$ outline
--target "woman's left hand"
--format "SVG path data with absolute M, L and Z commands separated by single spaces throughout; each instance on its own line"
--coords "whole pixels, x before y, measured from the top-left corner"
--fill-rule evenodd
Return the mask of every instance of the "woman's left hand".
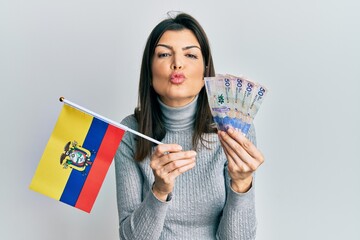
M 242 193 L 247 191 L 250 189 L 252 181 L 252 175 L 264 161 L 264 157 L 260 151 L 256 148 L 254 144 L 249 140 L 240 132 L 236 131 L 232 128 L 228 128 L 227 132 L 222 131 L 218 131 L 218 135 L 223 148 L 225 153 L 228 160 L 228 166 L 229 174 L 231 178 L 231 187 L 237 192 Z

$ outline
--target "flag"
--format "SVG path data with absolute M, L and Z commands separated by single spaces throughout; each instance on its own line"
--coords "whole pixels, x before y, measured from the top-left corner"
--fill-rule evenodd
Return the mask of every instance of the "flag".
M 64 104 L 52 133 L 44 151 L 30 185 L 30 189 L 89 213 L 92 208 L 111 163 L 125 131 L 98 118 L 77 109 L 71 106 Z

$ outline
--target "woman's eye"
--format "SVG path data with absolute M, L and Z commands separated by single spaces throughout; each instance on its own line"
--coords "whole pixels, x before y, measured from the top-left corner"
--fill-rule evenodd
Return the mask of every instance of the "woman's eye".
M 159 53 L 157 54 L 159 58 L 162 58 L 170 56 L 170 53 Z
M 186 54 L 186 56 L 190 58 L 197 59 L 198 58 L 197 55 L 191 54 Z

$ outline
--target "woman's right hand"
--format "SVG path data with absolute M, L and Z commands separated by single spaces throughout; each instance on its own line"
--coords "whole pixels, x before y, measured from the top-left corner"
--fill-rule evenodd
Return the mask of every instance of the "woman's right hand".
M 152 168 L 155 179 L 152 190 L 154 194 L 159 200 L 166 201 L 168 194 L 172 192 L 175 182 L 176 177 L 187 171 L 191 169 L 195 166 L 195 161 L 196 151 L 182 151 L 182 147 L 177 144 L 161 144 L 156 147 L 154 152 L 151 157 L 150 167 Z

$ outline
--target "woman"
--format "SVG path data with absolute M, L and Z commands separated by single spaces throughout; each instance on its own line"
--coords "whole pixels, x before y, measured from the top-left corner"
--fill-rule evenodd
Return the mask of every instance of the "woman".
M 134 114 L 125 118 L 121 123 L 165 143 L 156 146 L 144 139 L 136 137 L 130 133 L 125 134 L 115 157 L 118 205 L 120 225 L 119 232 L 122 239 L 254 239 L 256 232 L 253 173 L 263 161 L 263 156 L 255 146 L 255 134 L 253 126 L 247 136 L 231 129 L 225 132 L 214 129 L 203 80 L 207 76 L 215 76 L 214 68 L 208 41 L 205 32 L 194 18 L 186 14 L 180 14 L 175 17 L 164 20 L 155 27 L 148 38 L 145 48 L 142 62 L 139 87 L 139 102 Z

